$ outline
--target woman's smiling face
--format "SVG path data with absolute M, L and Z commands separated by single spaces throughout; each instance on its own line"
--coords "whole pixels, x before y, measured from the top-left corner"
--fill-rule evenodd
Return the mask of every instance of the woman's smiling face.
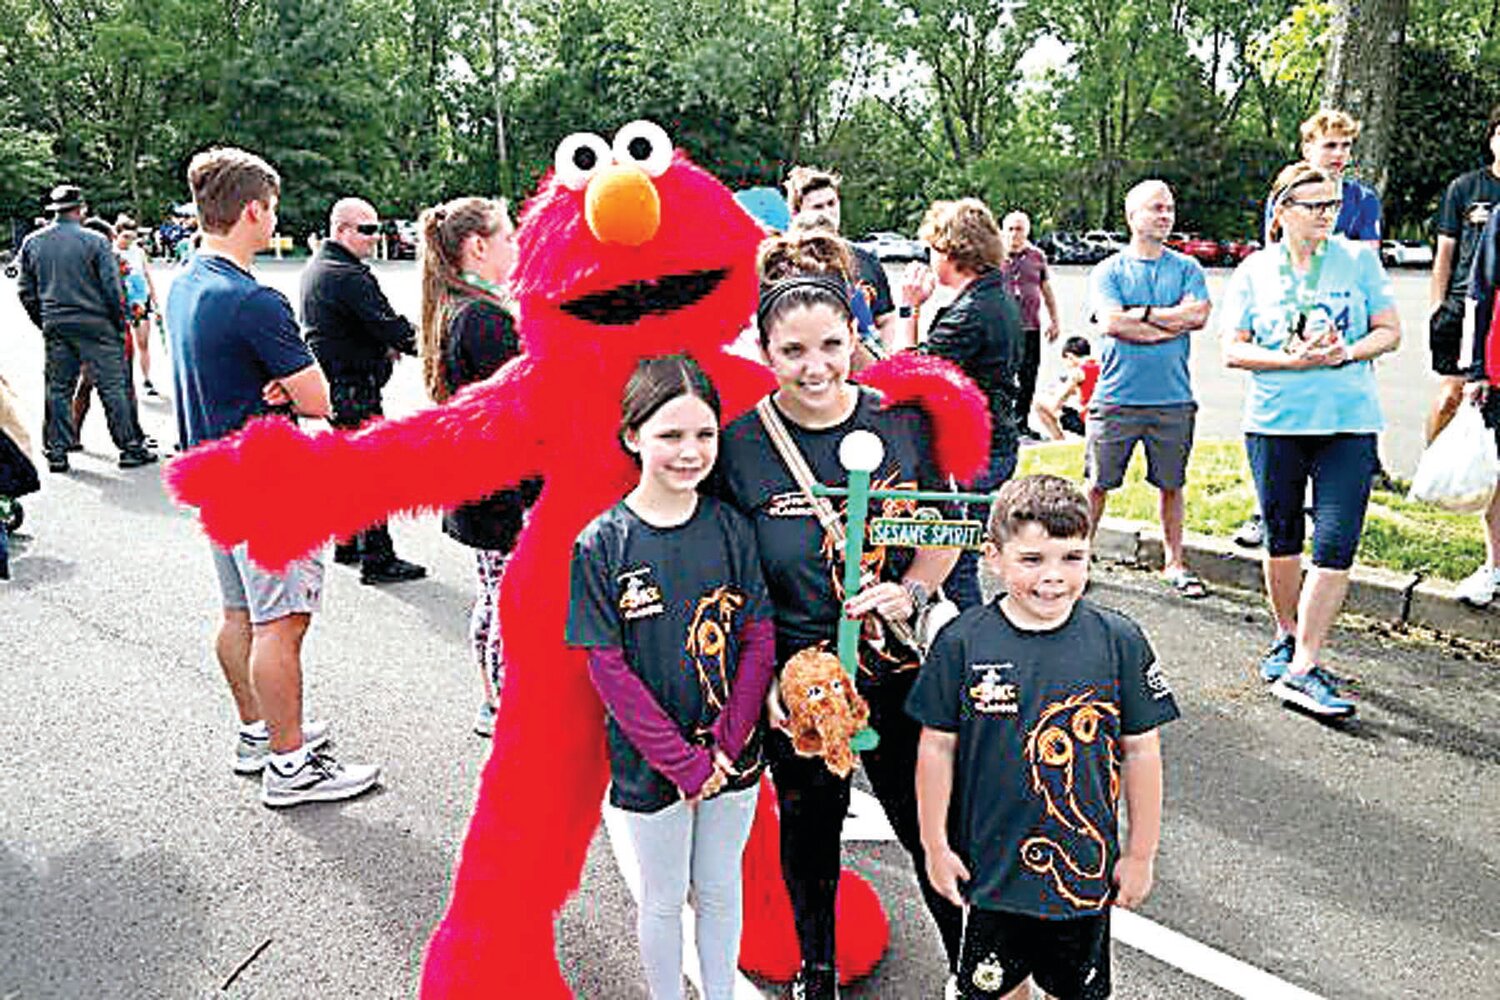
M 779 384 L 779 401 L 787 405 L 788 415 L 794 418 L 806 417 L 818 420 L 840 416 L 846 404 L 845 390 L 852 360 L 854 337 L 851 320 L 830 305 L 814 304 L 791 309 L 777 318 L 768 335 L 765 352 L 769 365 Z

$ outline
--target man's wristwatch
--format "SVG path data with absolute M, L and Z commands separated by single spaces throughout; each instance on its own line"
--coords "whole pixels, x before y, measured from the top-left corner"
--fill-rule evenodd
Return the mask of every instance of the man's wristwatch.
M 899 318 L 911 318 L 914 314 L 914 307 L 910 305 L 899 305 L 897 312 Z
M 904 579 L 901 584 L 908 594 L 913 604 L 913 617 L 919 614 L 931 603 L 933 596 L 926 584 L 917 579 Z

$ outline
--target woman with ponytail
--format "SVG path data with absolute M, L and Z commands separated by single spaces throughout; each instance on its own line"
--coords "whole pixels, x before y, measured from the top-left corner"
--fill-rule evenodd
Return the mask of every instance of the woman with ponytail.
M 420 216 L 422 291 L 420 348 L 426 392 L 434 402 L 443 402 L 461 387 L 486 379 L 521 350 L 504 285 L 514 260 L 513 229 L 503 202 L 468 196 L 429 209 Z M 526 483 L 518 490 L 505 490 L 444 515 L 443 532 L 475 550 L 478 587 L 469 631 L 484 683 L 484 698 L 474 729 L 480 736 L 492 736 L 504 672 L 498 598 L 503 569 L 523 524 L 526 507 L 536 498 L 539 483 Z

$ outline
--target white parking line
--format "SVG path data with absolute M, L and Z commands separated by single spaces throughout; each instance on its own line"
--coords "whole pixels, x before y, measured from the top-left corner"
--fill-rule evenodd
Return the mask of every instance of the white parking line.
M 1194 977 L 1216 986 L 1237 997 L 1259 1000 L 1322 1000 L 1318 995 L 1280 979 L 1273 975 L 1132 912 L 1116 908 L 1111 913 L 1112 936 L 1115 941 L 1143 952 Z
M 640 895 L 640 877 L 639 866 L 629 834 L 625 828 L 621 812 L 606 801 L 603 806 L 603 818 L 618 868 L 638 906 Z M 683 943 L 684 972 L 701 996 L 702 992 L 702 978 L 697 959 L 695 929 L 696 925 L 695 915 L 690 906 L 684 906 Z M 748 978 L 737 971 L 734 996 L 736 1000 L 763 1000 L 764 996 Z

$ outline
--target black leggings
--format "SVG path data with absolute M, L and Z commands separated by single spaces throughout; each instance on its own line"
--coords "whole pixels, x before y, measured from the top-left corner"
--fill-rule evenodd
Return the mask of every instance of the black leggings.
M 821 758 L 798 757 L 784 733 L 771 731 L 766 749 L 781 811 L 781 860 L 804 965 L 835 965 L 835 904 L 841 864 L 841 827 L 850 802 L 851 779 L 841 779 L 829 772 Z M 913 671 L 861 690 L 871 708 L 871 725 L 880 735 L 879 747 L 860 756 L 876 796 L 898 838 L 912 859 L 923 898 L 940 934 L 950 970 L 956 969 L 962 938 L 962 911 L 934 891 L 927 878 L 916 810 L 915 772 L 920 726 L 904 712 L 904 702 L 917 674 Z

